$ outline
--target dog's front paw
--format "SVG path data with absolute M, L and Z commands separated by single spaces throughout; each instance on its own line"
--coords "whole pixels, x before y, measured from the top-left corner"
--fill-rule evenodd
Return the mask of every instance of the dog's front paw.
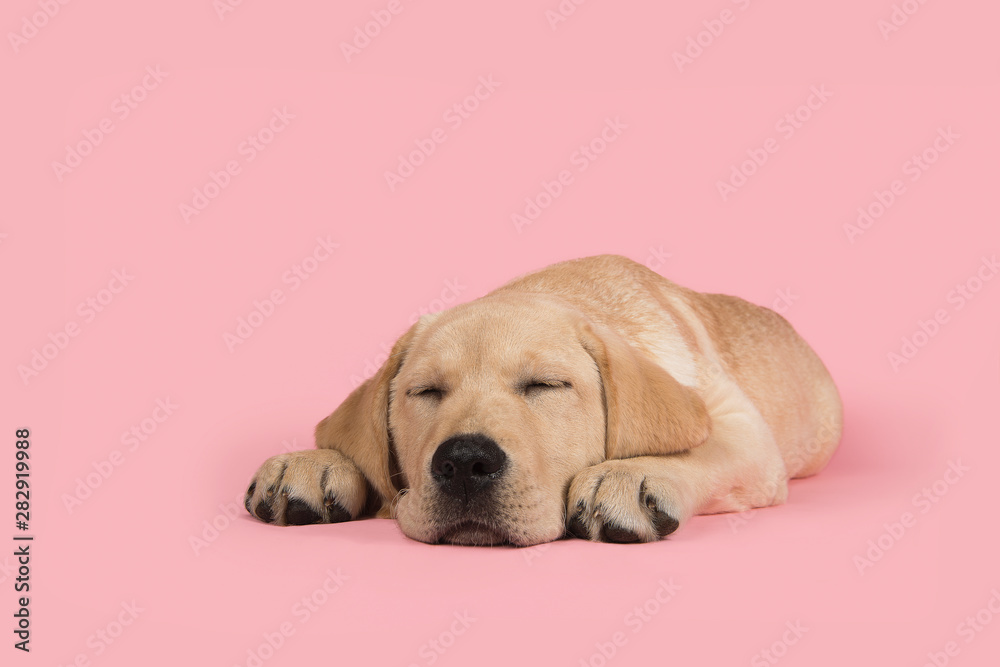
M 680 508 L 671 498 L 672 493 L 667 484 L 644 472 L 641 466 L 634 459 L 607 461 L 581 471 L 572 481 L 568 496 L 568 530 L 577 537 L 597 541 L 626 543 L 655 541 L 675 531 L 679 525 L 681 514 Z
M 326 449 L 318 449 L 287 453 L 269 458 L 256 473 L 246 493 L 244 505 L 250 514 L 263 521 L 280 525 L 298 525 L 342 522 L 358 517 L 365 507 L 367 488 L 363 475 L 354 463 L 338 451 Z

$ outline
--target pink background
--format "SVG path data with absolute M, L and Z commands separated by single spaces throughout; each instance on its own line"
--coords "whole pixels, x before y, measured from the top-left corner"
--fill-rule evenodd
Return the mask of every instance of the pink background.
M 3 5 L 4 135 L 0 256 L 3 290 L 3 512 L 13 536 L 13 430 L 32 429 L 32 653 L 12 649 L 13 556 L 0 557 L 5 665 L 244 665 L 263 665 L 752 664 L 924 664 L 987 665 L 1000 653 L 1000 557 L 996 532 L 999 280 L 976 283 L 1000 248 L 997 198 L 998 5 L 987 3 L 902 2 L 892 33 L 893 2 L 587 2 L 553 28 L 547 16 L 560 2 L 410 2 L 319 3 L 243 2 L 220 17 L 211 0 L 159 3 L 14 0 Z M 625 254 L 696 290 L 729 292 L 780 309 L 822 356 L 841 389 L 847 421 L 840 452 L 820 477 L 793 483 L 788 505 L 747 515 L 700 517 L 662 543 L 632 546 L 566 540 L 530 549 L 433 547 L 408 540 L 387 520 L 283 529 L 252 521 L 236 502 L 260 462 L 285 448 L 308 449 L 314 424 L 336 406 L 421 309 L 440 307 L 442 292 L 457 281 L 460 301 L 471 300 L 516 275 L 560 260 L 599 253 Z M 230 351 L 224 336 L 276 289 L 284 299 L 247 340 Z M 384 174 L 437 130 L 444 141 L 393 191 Z M 179 209 L 232 160 L 239 171 L 189 223 Z M 511 219 L 566 169 L 573 180 L 520 232 Z M 314 251 L 319 236 L 340 245 L 296 290 L 282 276 Z M 239 145 L 268 126 L 275 108 L 295 115 L 251 161 Z M 767 145 L 773 152 L 725 201 L 717 185 Z M 61 179 L 52 165 L 103 125 L 112 129 Z M 389 23 L 348 61 L 341 49 L 374 13 Z M 480 76 L 497 84 L 457 126 L 444 113 L 475 93 Z M 576 152 L 599 137 L 608 118 L 626 125 L 592 162 Z M 852 243 L 843 227 L 891 196 L 894 202 Z M 35 377 L 18 374 L 51 338 L 66 343 Z M 98 468 L 112 473 L 70 510 L 65 501 Z M 707 45 L 680 69 L 673 54 L 689 47 L 689 38 Z M 132 449 L 121 437 L 144 422 L 150 433 Z M 681 587 L 668 603 L 655 600 L 661 580 Z M 161 423 L 150 420 L 160 399 L 178 406 Z M 294 631 L 274 651 L 264 639 L 283 627 Z M 322 590 L 329 571 L 348 577 L 334 593 Z M 122 269 L 132 279 L 117 293 L 103 291 Z M 921 346 L 894 369 L 905 338 Z M 305 617 L 299 600 L 315 595 L 322 603 Z M 77 308 L 89 298 L 106 300 L 100 313 Z M 936 161 L 914 172 L 913 156 L 925 152 Z M 134 602 L 141 610 L 134 620 L 120 610 Z M 980 289 L 967 301 L 955 288 Z

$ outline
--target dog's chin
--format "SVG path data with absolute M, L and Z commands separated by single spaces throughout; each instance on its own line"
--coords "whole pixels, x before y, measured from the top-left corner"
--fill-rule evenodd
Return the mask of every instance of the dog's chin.
M 468 546 L 485 546 L 508 545 L 512 543 L 509 535 L 504 531 L 477 521 L 463 521 L 447 528 L 437 539 L 438 543 Z

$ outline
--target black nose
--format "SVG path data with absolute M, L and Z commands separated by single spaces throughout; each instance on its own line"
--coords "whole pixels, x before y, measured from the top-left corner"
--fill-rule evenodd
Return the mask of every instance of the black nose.
M 432 475 L 443 492 L 466 501 L 487 489 L 503 474 L 507 456 L 493 439 L 481 434 L 467 434 L 453 437 L 442 443 L 437 449 L 432 458 L 431 467 Z

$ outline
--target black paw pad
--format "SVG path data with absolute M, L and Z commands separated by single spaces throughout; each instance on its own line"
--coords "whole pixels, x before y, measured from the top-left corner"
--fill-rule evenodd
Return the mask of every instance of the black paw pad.
M 656 500 L 653 496 L 645 494 L 645 484 L 644 482 L 640 490 L 646 506 L 650 513 L 650 517 L 658 536 L 662 538 L 676 531 L 679 526 L 679 521 L 667 513 L 660 510 Z
M 640 536 L 630 530 L 619 527 L 613 524 L 605 524 L 601 530 L 601 539 L 606 542 L 623 543 L 636 543 L 641 541 Z
M 254 493 L 256 486 L 256 482 L 252 482 L 247 491 L 246 491 L 244 504 L 247 511 L 252 515 L 253 513 L 250 503 Z
M 653 525 L 659 537 L 664 537 L 676 531 L 679 526 L 678 520 L 664 512 L 657 510 L 653 513 Z
M 289 498 L 287 504 L 285 516 L 285 521 L 287 525 L 306 525 L 323 522 L 323 517 L 305 502 L 296 498 Z
M 351 514 L 338 503 L 336 501 L 332 495 L 327 495 L 324 499 L 324 503 L 327 509 L 330 523 L 337 523 L 351 520 Z
M 589 533 L 582 519 L 582 513 L 580 512 L 573 516 L 568 525 L 568 530 L 576 537 L 582 539 L 589 539 Z
M 273 521 L 273 513 L 266 501 L 261 501 L 254 509 L 253 514 L 261 520 L 269 523 Z
M 576 510 L 569 522 L 567 527 L 568 531 L 576 537 L 585 540 L 589 539 L 589 533 L 583 519 L 583 514 L 585 510 L 585 506 L 583 501 L 579 501 L 576 506 Z

